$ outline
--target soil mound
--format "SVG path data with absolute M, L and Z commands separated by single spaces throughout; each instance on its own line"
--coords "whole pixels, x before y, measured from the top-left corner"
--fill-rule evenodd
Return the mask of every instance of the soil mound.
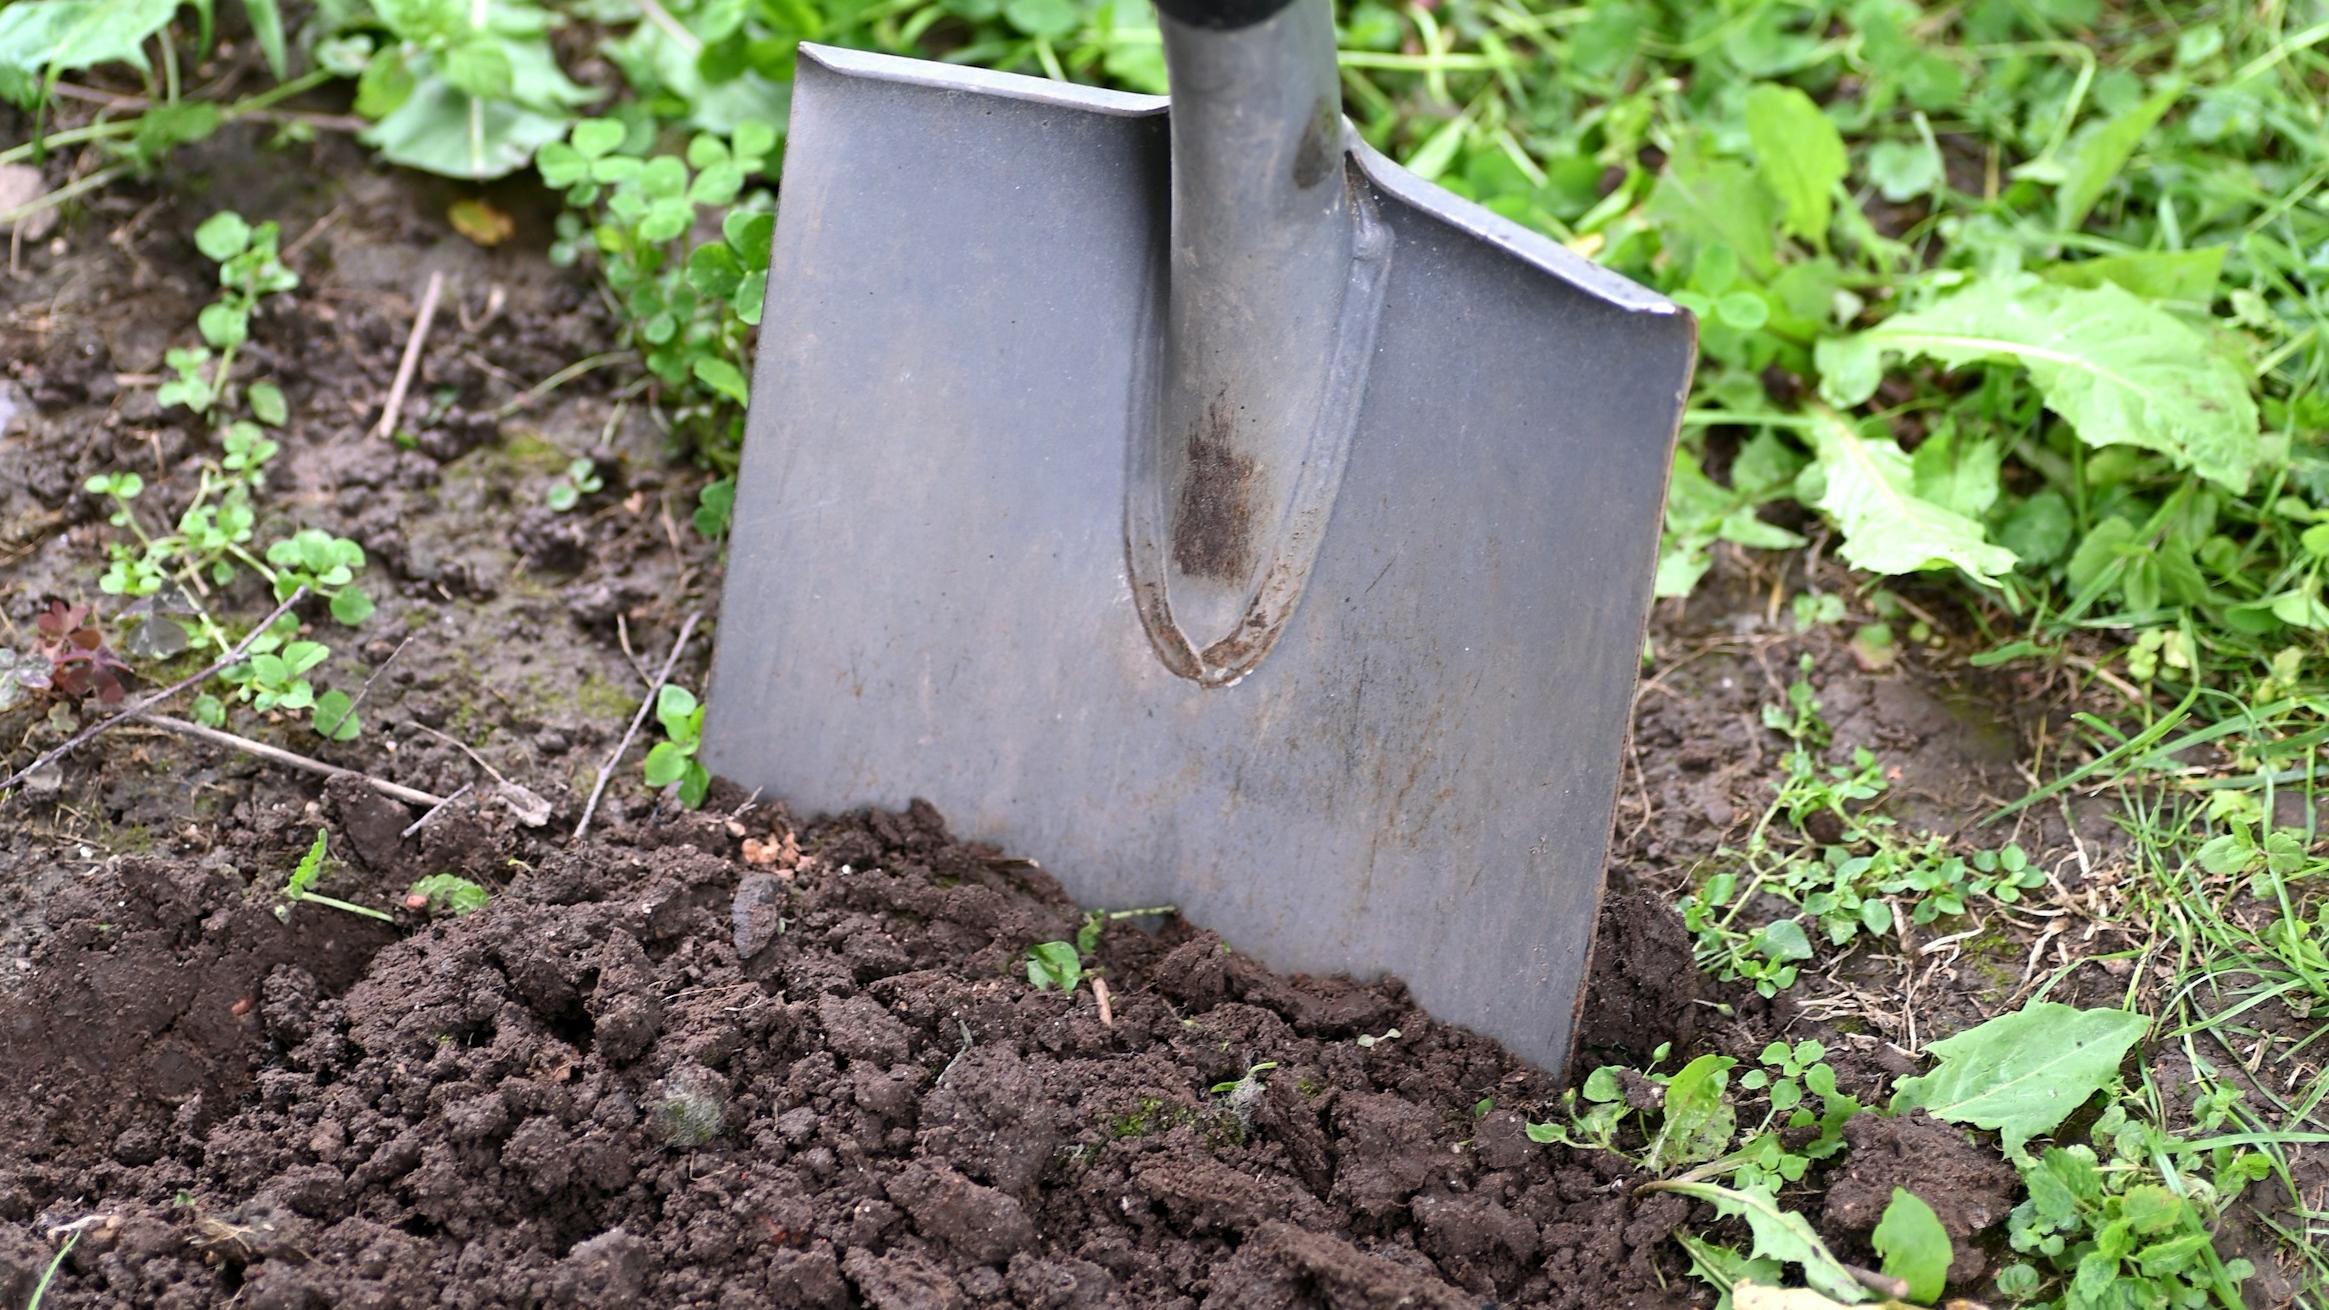
M 278 919 L 263 881 L 240 874 L 229 856 L 129 859 L 51 901 L 29 979 L 0 994 L 0 1058 L 27 1093 L 0 1140 L 0 1300 L 21 1305 L 53 1254 L 32 1231 L 86 1220 L 43 1306 L 768 1305 L 815 1307 L 1249 1307 L 1662 1306 L 1692 1301 L 1667 1236 L 1690 1208 L 1674 1196 L 1629 1197 L 1625 1163 L 1527 1139 L 1555 1087 L 1491 1043 L 1430 1021 L 1396 984 L 1276 976 L 1186 923 L 1106 925 L 1093 955 L 1108 990 L 1036 991 L 1022 972 L 1026 946 L 1075 938 L 1084 916 L 1039 868 L 952 840 L 931 810 L 856 815 L 795 832 L 781 811 L 678 816 L 555 849 L 467 820 L 424 830 L 419 851 L 377 838 L 409 820 L 384 803 L 338 791 L 335 842 L 355 856 L 326 889 L 384 905 L 422 859 L 477 871 L 530 857 L 484 909 L 399 936 L 384 926 L 310 904 Z M 1655 980 L 1611 972 L 1645 952 L 1622 951 L 1597 985 L 1639 1016 L 1656 1012 Z M 284 862 L 311 829 L 295 813 L 252 824 L 246 840 Z M 1612 916 L 1664 912 L 1647 898 L 1612 897 Z

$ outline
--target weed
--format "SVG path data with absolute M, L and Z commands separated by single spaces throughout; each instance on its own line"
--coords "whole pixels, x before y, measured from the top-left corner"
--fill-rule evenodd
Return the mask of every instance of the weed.
M 394 916 L 386 912 L 324 895 L 313 890 L 324 874 L 328 843 L 328 831 L 319 828 L 313 843 L 289 876 L 279 894 L 281 900 L 273 912 L 280 921 L 288 923 L 295 905 L 310 903 L 393 924 Z
M 51 599 L 35 620 L 36 646 L 33 660 L 17 665 L 10 675 L 15 686 L 44 688 L 74 701 L 93 696 L 107 706 L 120 703 L 125 695 L 123 676 L 130 668 L 111 648 L 92 608 Z
M 237 353 L 248 340 L 251 321 L 266 297 L 292 291 L 300 280 L 281 263 L 277 249 L 279 230 L 273 221 L 252 225 L 232 210 L 215 213 L 195 230 L 195 243 L 204 255 L 219 264 L 220 297 L 201 311 L 196 321 L 204 346 L 171 348 L 164 360 L 176 377 L 163 383 L 155 396 L 162 407 L 182 406 L 204 416 L 232 395 L 232 371 Z M 271 387 L 263 404 L 281 420 L 282 395 Z
M 698 134 L 683 156 L 649 153 L 653 132 L 612 119 L 586 119 L 574 125 L 565 141 L 545 144 L 537 161 L 544 183 L 565 193 L 570 212 L 560 216 L 553 261 L 571 264 L 589 251 L 631 325 L 633 342 L 651 373 L 667 388 L 667 411 L 708 456 L 732 466 L 747 394 L 744 345 L 761 312 L 774 218 L 765 192 L 745 195 L 746 184 L 765 168 L 778 138 L 765 123 L 741 122 L 730 135 Z M 698 208 L 725 210 L 720 239 L 688 247 Z
M 1865 749 L 1854 749 L 1847 765 L 1822 764 L 1815 752 L 1832 738 L 1810 682 L 1799 678 L 1789 686 L 1785 704 L 1764 707 L 1763 723 L 1791 739 L 1774 797 L 1740 849 L 1717 851 L 1714 871 L 1679 906 L 1700 962 L 1727 980 L 1746 980 L 1766 997 L 1793 986 L 1802 963 L 1816 957 L 1815 938 L 1834 949 L 1864 936 L 1897 935 L 1896 906 L 1906 906 L 1908 923 L 1918 926 L 1965 914 L 1980 898 L 2013 904 L 2046 882 L 2018 844 L 1960 854 L 1934 834 L 1905 837 L 1891 818 L 1873 810 L 1891 786 L 1877 758 Z M 1777 918 L 1748 932 L 1736 925 L 1759 893 L 1796 906 L 1797 915 Z
M 717 479 L 705 486 L 698 494 L 698 504 L 692 515 L 692 523 L 700 535 L 715 541 L 725 537 L 729 529 L 735 495 L 735 478 L 731 476 Z
M 1085 976 L 1104 974 L 1103 968 L 1092 962 L 1107 924 L 1137 918 L 1162 916 L 1177 913 L 1177 906 L 1156 906 L 1113 911 L 1093 910 L 1086 913 L 1073 941 L 1050 941 L 1031 946 L 1023 953 L 1028 982 L 1040 991 L 1055 988 L 1070 993 Z
M 457 918 L 483 908 L 490 899 L 488 891 L 477 883 L 450 873 L 436 873 L 418 880 L 410 888 L 405 899 L 406 908 L 433 914 L 446 914 Z
M 1234 1144 L 1242 1144 L 1250 1132 L 1255 1111 L 1265 1092 L 1264 1076 L 1279 1066 L 1277 1061 L 1264 1061 L 1249 1065 L 1238 1079 L 1217 1083 L 1210 1088 L 1211 1095 L 1222 1097 L 1227 1122 L 1222 1126 Z
M 646 783 L 653 789 L 674 788 L 681 805 L 690 810 L 700 806 L 709 788 L 710 773 L 696 757 L 701 741 L 704 708 L 693 694 L 678 686 L 665 684 L 658 693 L 655 713 L 667 738 L 650 749 L 643 766 Z
M 1030 946 L 1024 954 L 1026 978 L 1039 991 L 1057 989 L 1063 992 L 1072 992 L 1085 974 L 1076 944 L 1063 941 L 1049 941 Z
M 596 494 L 604 489 L 604 482 L 598 473 L 595 461 L 586 457 L 578 457 L 570 462 L 562 475 L 553 481 L 545 493 L 545 504 L 552 510 L 563 513 L 574 509 L 584 497 Z

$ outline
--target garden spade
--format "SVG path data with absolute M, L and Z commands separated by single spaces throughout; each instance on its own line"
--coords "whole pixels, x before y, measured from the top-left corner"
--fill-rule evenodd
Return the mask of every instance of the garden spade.
M 960 834 L 1039 861 L 1091 907 L 1168 905 L 1278 970 L 1400 976 L 1420 1004 L 1557 1072 L 1567 1060 L 1588 964 L 1671 451 L 1696 346 L 1693 321 L 1673 305 L 1399 168 L 1361 144 L 1342 116 L 1329 0 L 1160 0 L 1168 101 L 913 60 L 801 47 L 703 748 L 712 769 L 808 812 L 928 798 Z

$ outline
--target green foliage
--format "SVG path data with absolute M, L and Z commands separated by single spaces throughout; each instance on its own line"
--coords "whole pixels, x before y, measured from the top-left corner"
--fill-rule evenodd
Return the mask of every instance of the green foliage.
M 2019 1159 L 2029 1138 L 2050 1134 L 2096 1093 L 2115 1082 L 2121 1061 L 2150 1025 L 2142 1015 L 2111 1009 L 2080 1010 L 2054 1002 L 2034 1002 L 1929 1046 L 1938 1063 L 1931 1073 L 1897 1082 L 1892 1112 L 1919 1107 L 1938 1119 L 1999 1131 L 2007 1156 Z
M 357 113 L 374 121 L 361 137 L 392 162 L 446 176 L 481 182 L 525 167 L 537 149 L 563 134 L 572 115 L 601 96 L 566 77 L 552 52 L 551 34 L 560 21 L 550 10 L 512 0 L 375 0 L 370 13 L 356 15 L 333 32 L 347 62 L 362 61 L 355 104 Z
M 417 880 L 409 889 L 407 903 L 410 908 L 421 909 L 432 914 L 448 914 L 454 917 L 466 915 L 484 907 L 490 899 L 488 891 L 477 883 L 450 873 L 436 873 Z
M 702 804 L 710 783 L 709 771 L 695 757 L 700 746 L 704 708 L 691 692 L 668 683 L 658 693 L 654 713 L 667 738 L 650 749 L 643 766 L 645 779 L 650 788 L 674 787 L 683 807 L 693 810 Z
M 1806 1041 L 1792 1045 L 1771 1042 L 1733 1084 L 1731 1076 L 1739 1061 L 1714 1054 L 1698 1056 L 1672 1075 L 1603 1066 L 1563 1097 L 1564 1119 L 1529 1124 L 1526 1132 L 1532 1140 L 1626 1153 L 1647 1172 L 1664 1175 L 1688 1166 L 1687 1178 L 1730 1177 L 1743 1187 L 1776 1188 L 1801 1181 L 1813 1162 L 1830 1158 L 1843 1148 L 1842 1126 L 1864 1108 L 1840 1089 L 1820 1042 Z M 1760 1105 L 1760 1117 L 1742 1129 L 1739 1110 Z M 1620 1144 L 1637 1137 L 1644 1144 L 1636 1151 Z
M 273 912 L 280 921 L 289 924 L 294 905 L 312 903 L 362 917 L 393 923 L 393 916 L 385 912 L 324 895 L 314 890 L 324 876 L 328 847 L 328 831 L 318 828 L 315 840 L 287 878 L 279 894 L 280 900 Z
M 1764 724 L 1792 739 L 1773 800 L 1739 849 L 1719 849 L 1696 890 L 1678 904 L 1700 963 L 1727 980 L 1747 980 L 1765 997 L 1794 986 L 1801 964 L 1816 957 L 1819 944 L 1838 949 L 1864 936 L 1887 936 L 1963 914 L 1981 898 L 2012 904 L 2045 884 L 2045 877 L 2018 844 L 1962 852 L 1937 835 L 1906 836 L 1892 819 L 1873 808 L 1890 790 L 1880 761 L 1865 749 L 1854 749 L 1847 764 L 1824 764 L 1817 753 L 1831 737 L 1808 680 L 1791 683 L 1786 704 L 1765 706 Z M 1747 930 L 1739 921 L 1758 893 L 1794 904 L 1799 912 Z M 1906 924 L 1896 921 L 1896 907 L 1907 907 Z
M 251 225 L 234 211 L 218 211 L 198 227 L 193 238 L 200 252 L 219 265 L 220 298 L 202 309 L 196 322 L 205 345 L 167 349 L 165 361 L 174 376 L 156 391 L 162 407 L 182 406 L 204 415 L 233 394 L 232 370 L 236 354 L 249 338 L 250 323 L 266 298 L 296 289 L 300 280 L 282 264 L 277 248 L 279 229 L 274 222 Z M 282 393 L 270 383 L 251 403 L 261 420 L 279 426 L 285 415 Z
M 1706 1182 L 1671 1180 L 1647 1184 L 1649 1189 L 1673 1192 L 1712 1204 L 1720 1216 L 1744 1219 L 1753 1238 L 1748 1258 L 1797 1265 L 1809 1286 L 1836 1301 L 1855 1304 L 1870 1298 L 1848 1268 L 1830 1251 L 1805 1218 L 1781 1205 L 1772 1191 L 1761 1187 L 1728 1187 Z
M 2129 1113 L 2124 1103 L 2114 1102 L 2090 1129 L 2090 1145 L 2053 1146 L 2018 1162 L 2028 1194 L 2006 1222 L 2009 1245 L 2023 1259 L 1998 1271 L 1998 1288 L 2019 1301 L 2047 1293 L 2044 1304 L 2064 1310 L 2116 1310 L 2120 1307 L 2242 1306 L 2240 1286 L 2255 1271 L 2246 1259 L 2222 1259 L 2212 1239 L 2224 1205 L 2271 1169 L 2263 1154 L 2233 1146 L 2194 1147 Z M 2201 1105 L 2195 1115 L 2197 1132 L 2212 1133 L 2226 1121 L 2229 1101 Z
M 545 145 L 538 162 L 543 182 L 564 192 L 571 211 L 560 216 L 553 260 L 571 263 L 589 252 L 629 321 L 632 343 L 662 386 L 671 417 L 714 462 L 732 466 L 748 392 L 744 368 L 748 335 L 760 318 L 773 226 L 768 194 L 746 189 L 768 166 L 778 137 L 766 123 L 740 123 L 731 137 L 696 135 L 682 156 L 652 153 L 653 133 L 612 119 L 586 119 L 574 125 L 566 141 Z M 722 212 L 719 239 L 692 244 L 699 208 Z
M 2061 415 L 2084 444 L 2097 447 L 2125 444 L 2157 451 L 2191 472 L 2236 493 L 2247 491 L 2260 455 L 2258 413 L 2244 369 L 2184 321 L 2109 282 L 2082 290 L 2025 275 L 1979 280 L 1920 311 L 1895 315 L 1872 330 L 1823 342 L 1817 352 L 1824 393 L 1837 404 L 1859 404 L 1875 392 L 1886 354 L 1921 355 L 1951 366 L 1997 361 L 2026 368 L 2049 409 Z
M 736 484 L 733 476 L 716 479 L 709 483 L 699 492 L 697 506 L 692 515 L 692 524 L 701 536 L 717 541 L 725 536 L 729 529 L 735 496 Z
M 1906 1282 L 1910 1299 L 1919 1302 L 1934 1302 L 1942 1293 L 1953 1254 L 1952 1243 L 1933 1209 L 1910 1191 L 1896 1187 L 1885 1211 L 1869 1240 L 1882 1259 L 1881 1272 Z
M 1792 235 L 1825 247 L 1829 228 L 1832 195 L 1849 170 L 1843 137 L 1810 96 L 1795 87 L 1766 83 L 1751 87 L 1745 99 L 1745 125 L 1756 161 L 1784 209 L 1783 229 Z
M 592 459 L 581 457 L 570 461 L 564 473 L 552 483 L 545 493 L 545 503 L 551 509 L 562 513 L 574 509 L 584 496 L 593 495 L 604 489 L 604 483 Z
M 1074 942 L 1050 941 L 1030 946 L 1025 953 L 1025 971 L 1028 982 L 1039 991 L 1051 990 L 1072 991 L 1084 975 L 1081 953 Z

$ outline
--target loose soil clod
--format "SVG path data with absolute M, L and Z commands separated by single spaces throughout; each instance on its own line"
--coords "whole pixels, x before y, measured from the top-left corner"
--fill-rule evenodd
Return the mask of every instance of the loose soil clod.
M 1521 1126 L 1554 1085 L 1483 1040 L 1434 1025 L 1396 987 L 1275 976 L 1187 924 L 1107 927 L 1096 956 L 1113 980 L 1109 1023 L 1090 992 L 1035 992 L 1015 972 L 1026 943 L 1073 935 L 1081 914 L 1041 871 L 950 840 L 934 812 L 858 816 L 806 830 L 788 879 L 746 863 L 717 797 L 708 811 L 548 854 L 479 912 L 398 938 L 374 924 L 303 907 L 283 926 L 223 871 L 138 859 L 52 905 L 31 988 L 0 1001 L 0 1061 L 18 1072 L 31 1110 L 0 1129 L 0 1155 L 25 1163 L 0 1190 L 7 1228 L 97 1197 L 121 1222 L 83 1235 L 51 1304 L 332 1305 L 594 1303 L 930 1306 L 1663 1305 L 1685 1298 L 1667 1234 L 1690 1210 L 1673 1197 L 1629 1195 L 1622 1161 L 1529 1142 Z M 0 1289 L 49 1256 L 21 1242 L 0 1248 Z M 1274 1060 L 1244 1104 L 1207 1090 Z M 756 812 L 750 840 L 782 840 L 783 816 Z

